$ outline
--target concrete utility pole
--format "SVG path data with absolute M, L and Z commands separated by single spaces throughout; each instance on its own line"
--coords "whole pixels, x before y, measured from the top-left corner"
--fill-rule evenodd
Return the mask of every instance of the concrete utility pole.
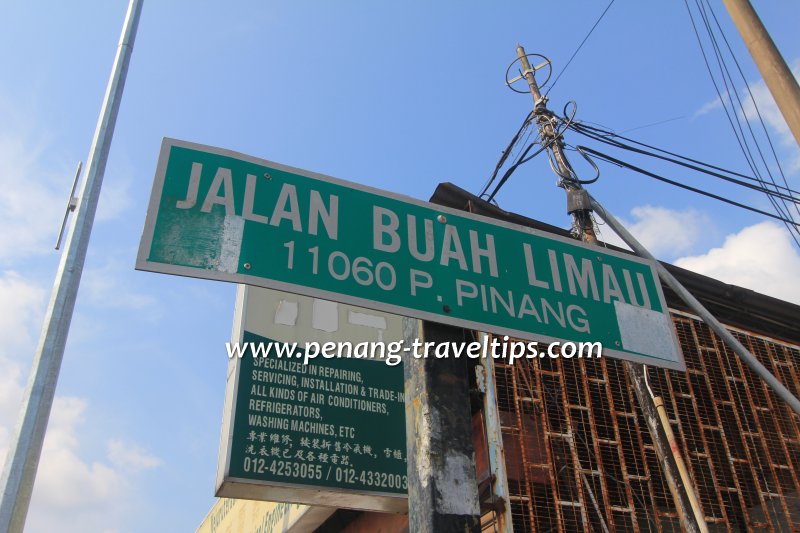
M 408 509 L 410 533 L 480 533 L 480 514 L 476 476 L 466 361 L 459 358 L 417 358 L 406 355 L 404 362 L 408 471 Z M 418 338 L 424 342 L 463 342 L 463 329 L 436 323 L 406 318 L 404 322 L 404 337 L 406 345 L 410 345 Z
M 577 231 L 584 242 L 598 245 L 591 218 L 591 198 L 580 184 L 564 154 L 562 140 L 555 137 L 555 129 L 550 119 L 551 115 L 546 106 L 548 100 L 542 96 L 523 46 L 517 45 L 517 54 L 522 66 L 522 73 L 528 84 L 534 100 L 534 115 L 540 128 L 541 141 L 543 146 L 549 145 L 558 166 L 557 170 L 562 182 L 558 184 L 567 191 L 568 213 L 573 216 L 573 231 Z M 693 513 L 691 492 L 693 488 L 682 483 L 679 471 L 671 452 L 669 442 L 660 425 L 659 415 L 654 402 L 647 390 L 643 365 L 626 361 L 624 363 L 631 381 L 666 479 L 672 493 L 684 530 L 693 533 L 704 533 L 707 529 L 704 520 Z
M 748 0 L 722 0 L 743 39 L 776 103 L 794 136 L 798 144 L 800 144 L 800 87 L 798 83 L 754 9 Z
M 0 503 L 0 532 L 18 533 L 22 532 L 26 518 L 64 351 L 102 183 L 142 5 L 142 0 L 131 0 L 89 155 L 86 176 L 65 248 L 62 254 L 31 374 L 25 392 L 20 416 L 9 450 L 2 476 L 2 499 Z

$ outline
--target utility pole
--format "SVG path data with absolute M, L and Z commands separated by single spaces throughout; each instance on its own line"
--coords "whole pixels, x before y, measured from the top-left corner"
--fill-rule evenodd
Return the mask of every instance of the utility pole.
M 795 138 L 796 142 L 800 145 L 800 87 L 798 83 L 754 9 L 749 0 L 722 0 L 726 7 L 774 99 Z
M 62 254 L 29 380 L 23 398 L 23 403 L 2 476 L 2 499 L 0 503 L 0 532 L 21 533 L 24 527 L 55 391 L 88 246 L 111 142 L 142 6 L 142 0 L 130 0 L 126 18 L 89 155 L 86 176 L 65 248 Z
M 557 165 L 555 169 L 560 178 L 559 186 L 566 190 L 568 201 L 568 213 L 573 216 L 573 232 L 585 242 L 596 245 L 597 241 L 591 218 L 591 211 L 587 194 L 576 180 L 575 175 L 564 153 L 564 144 L 560 137 L 556 138 L 555 126 L 551 119 L 552 115 L 547 108 L 547 96 L 542 96 L 534 75 L 536 69 L 532 69 L 523 47 L 518 44 L 516 50 L 523 69 L 523 74 L 528 84 L 534 103 L 534 116 L 539 127 L 543 146 L 549 146 L 553 154 Z
M 522 67 L 522 74 L 527 82 L 534 101 L 534 116 L 539 126 L 542 146 L 547 146 L 553 153 L 557 166 L 556 171 L 560 178 L 559 186 L 567 191 L 567 211 L 573 218 L 573 233 L 577 233 L 581 240 L 590 244 L 598 245 L 591 218 L 592 201 L 587 191 L 581 185 L 564 154 L 563 141 L 556 137 L 555 128 L 551 113 L 547 108 L 547 98 L 542 96 L 535 77 L 535 69 L 531 67 L 523 47 L 518 44 L 516 51 Z M 659 415 L 655 404 L 647 389 L 643 365 L 626 361 L 624 364 L 632 383 L 667 482 L 672 494 L 684 530 L 693 533 L 703 533 L 707 531 L 705 521 L 693 511 L 693 488 L 682 483 L 680 473 L 670 448 L 669 442 L 660 423 Z
M 405 404 L 408 468 L 408 509 L 410 533 L 480 533 L 480 514 L 476 476 L 466 361 L 460 358 L 419 358 L 406 354 L 403 359 L 405 386 Z M 464 342 L 463 329 L 436 323 L 405 318 L 403 322 L 405 343 L 408 347 L 417 341 L 441 343 Z

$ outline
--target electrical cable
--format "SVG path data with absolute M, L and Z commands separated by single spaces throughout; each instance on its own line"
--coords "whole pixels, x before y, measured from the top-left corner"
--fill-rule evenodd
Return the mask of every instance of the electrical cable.
M 513 161 L 512 165 L 517 164 L 522 156 L 523 149 L 529 144 L 530 138 L 534 132 L 534 128 L 531 128 L 528 132 L 525 138 L 522 142 L 518 142 L 517 145 L 519 147 L 519 151 L 514 156 L 512 152 Z M 537 131 L 537 136 L 532 142 L 532 144 L 539 144 L 539 135 Z M 530 121 L 529 124 L 530 127 Z
M 691 186 L 683 184 L 648 171 L 634 165 L 625 162 L 603 153 L 587 147 L 581 147 L 587 152 L 609 162 L 664 182 L 723 202 L 779 220 L 791 225 L 800 227 L 800 223 L 789 220 L 775 214 L 755 208 Z M 793 236 L 795 241 L 800 247 L 800 242 Z
M 506 149 L 502 154 L 491 176 L 487 181 L 479 196 L 483 197 L 490 186 L 496 177 L 498 172 L 505 162 L 522 133 L 533 117 L 533 110 L 526 117 L 522 124 L 514 136 Z
M 543 121 L 549 121 L 554 134 L 553 138 L 546 141 L 533 142 L 520 152 L 514 162 L 506 171 L 490 195 L 486 199 L 491 202 L 502 187 L 508 180 L 516 169 L 521 165 L 532 159 L 561 139 L 564 133 L 574 121 L 578 105 L 574 102 L 568 102 L 564 107 L 564 113 L 567 114 L 567 108 L 571 103 L 573 107 L 572 112 L 569 118 L 564 119 L 564 125 L 559 128 L 559 123 L 562 119 L 551 113 L 538 113 L 537 119 Z M 505 162 L 509 154 L 524 130 L 530 124 L 535 112 L 531 111 L 514 137 L 498 163 L 492 176 L 487 182 L 479 196 L 484 197 L 496 177 L 499 170 Z M 569 182 L 580 183 L 575 176 L 564 176 L 560 171 L 556 170 L 557 174 Z M 537 144 L 541 144 L 541 147 L 528 157 L 527 153 Z M 596 181 L 597 177 L 589 182 Z M 550 152 L 547 157 L 550 158 Z
M 730 171 L 648 145 L 638 142 L 602 129 L 575 123 L 571 129 L 585 136 L 613 147 L 619 148 L 664 160 L 692 170 L 698 171 L 768 195 L 769 198 L 778 198 L 784 202 L 789 201 L 797 205 L 800 201 L 794 194 L 799 194 L 795 191 L 774 183 L 775 190 L 768 189 L 766 183 L 760 182 L 754 178 Z M 757 212 L 778 220 L 784 224 L 796 245 L 800 248 L 800 225 L 782 210 L 778 210 L 777 215 L 750 207 L 717 195 L 678 183 L 659 176 L 655 178 L 692 191 L 748 210 Z M 623 143 L 615 138 L 623 138 L 639 145 L 650 147 L 657 151 L 675 156 L 675 158 L 667 157 Z M 720 169 L 721 171 L 744 177 L 760 184 L 756 185 L 700 167 L 700 165 Z M 639 171 L 638 167 L 616 160 L 612 161 L 606 154 L 599 156 L 607 161 Z M 682 162 L 677 158 L 698 163 L 696 165 Z M 643 171 L 647 175 L 654 177 L 658 175 Z M 786 188 L 789 192 L 782 192 Z
M 592 126 L 584 121 L 573 123 L 571 129 L 586 136 L 616 147 L 625 147 L 624 143 L 617 141 L 610 141 L 607 137 L 612 137 L 622 139 L 628 142 L 692 163 L 699 166 L 702 166 L 745 179 L 751 181 L 761 183 L 759 180 L 751 176 L 710 164 L 670 151 L 659 148 L 613 132 L 613 131 Z M 779 185 L 775 185 L 776 190 L 783 190 L 795 195 L 800 195 L 800 191 Z M 697 170 L 714 176 L 715 174 L 702 169 Z M 653 155 L 646 151 L 641 151 L 646 155 Z M 763 192 L 772 192 L 769 188 Z M 799 199 L 795 197 L 795 202 Z
M 684 0 L 696 38 L 698 42 L 704 62 L 721 104 L 730 124 L 740 148 L 752 169 L 752 164 L 747 157 L 747 153 L 743 144 L 743 140 L 739 136 L 738 132 L 725 102 L 725 98 L 717 83 L 716 79 L 713 74 L 710 63 L 706 54 L 702 41 L 689 5 L 688 0 Z
M 711 42 L 726 89 L 724 96 L 720 89 L 714 76 L 690 7 L 688 0 L 684 0 L 690 20 L 698 42 L 708 72 L 738 143 L 743 154 L 754 175 L 765 189 L 769 186 L 761 175 L 736 110 L 729 110 L 725 97 L 727 96 L 731 106 L 734 106 L 732 91 L 736 96 L 742 115 L 745 113 L 731 76 L 723 57 L 720 47 L 713 32 L 707 15 L 699 0 L 694 0 Z M 789 212 L 789 208 L 785 201 L 780 202 L 770 194 L 768 199 L 790 233 L 796 233 L 793 238 L 797 244 L 800 235 L 793 218 Z M 764 157 L 757 140 L 746 118 L 745 122 L 764 166 L 765 171 L 773 186 L 777 186 Z M 791 218 L 791 223 L 785 220 Z M 730 87 L 728 82 L 730 78 Z
M 764 120 L 750 86 L 728 40 L 716 15 L 716 14 L 708 0 L 705 0 L 709 10 L 725 43 L 730 55 L 733 60 L 749 94 L 755 112 L 762 127 L 766 139 L 768 143 L 776 165 L 782 177 L 784 183 L 788 188 L 788 181 L 776 153 L 774 145 L 769 134 Z M 800 215 L 800 207 L 795 205 L 796 209 Z
M 559 79 L 564 73 L 567 69 L 570 64 L 579 52 L 585 43 L 599 24 L 605 15 L 613 4 L 615 0 L 611 0 L 605 9 L 599 17 L 595 23 L 581 42 L 564 67 L 558 75 L 551 86 L 548 89 L 544 96 L 546 97 L 552 89 L 556 84 Z
M 703 163 L 697 162 L 697 165 L 680 161 L 671 157 L 664 156 L 631 146 L 618 141 L 611 141 L 600 136 L 585 132 L 578 127 L 572 127 L 573 130 L 587 137 L 611 146 L 627 150 L 636 153 L 649 156 L 706 174 L 749 189 L 767 194 L 778 198 L 796 203 L 800 202 L 800 198 L 788 193 L 767 189 L 763 186 L 755 185 L 742 180 L 704 169 L 698 165 Z M 796 190 L 788 189 L 792 193 L 800 195 Z M 678 156 L 693 162 L 690 158 L 685 158 Z M 754 181 L 759 181 L 753 178 L 747 177 Z
M 679 120 L 686 118 L 685 116 L 680 116 L 666 119 L 652 123 L 647 124 L 628 129 L 622 131 L 622 133 L 626 133 L 660 125 Z
M 525 157 L 528 152 L 535 144 L 530 144 L 522 153 L 523 158 L 509 168 L 500 180 L 492 193 L 488 196 L 487 201 L 491 202 L 500 189 L 507 181 L 513 173 L 518 167 L 536 156 L 549 147 L 552 141 L 544 145 L 529 156 Z M 481 196 L 483 196 L 484 192 Z
M 771 183 L 775 186 L 775 181 L 767 163 L 760 145 L 746 116 L 741 98 L 731 75 L 720 47 L 712 28 L 707 14 L 701 0 L 694 0 L 699 12 L 714 50 L 717 61 L 730 103 L 732 108 L 736 108 L 731 112 L 736 119 L 736 124 L 743 140 L 754 173 L 766 187 L 765 181 L 758 169 L 758 165 L 741 122 L 746 126 L 765 171 Z M 793 218 L 789 213 L 789 209 L 785 202 L 779 203 L 775 198 L 768 198 L 777 213 L 787 218 Z M 731 92 L 735 98 L 731 96 Z

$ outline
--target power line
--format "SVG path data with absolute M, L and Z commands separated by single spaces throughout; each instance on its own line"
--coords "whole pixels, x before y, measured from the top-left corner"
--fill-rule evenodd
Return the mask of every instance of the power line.
M 562 141 L 565 130 L 570 129 L 586 137 L 613 147 L 675 164 L 687 169 L 702 173 L 751 190 L 766 194 L 775 207 L 778 200 L 782 202 L 800 203 L 800 193 L 786 186 L 726 169 L 644 143 L 599 127 L 590 126 L 574 120 L 577 110 L 577 105 L 568 113 L 569 102 L 564 108 L 564 118 L 549 112 L 540 116 L 540 120 L 548 120 L 555 134 L 547 141 L 538 140 L 531 143 L 523 142 L 526 147 L 520 151 L 486 199 L 491 202 L 519 166 L 523 165 L 550 147 L 553 143 Z M 597 175 L 593 180 L 580 181 L 571 166 L 566 168 L 567 175 L 557 172 L 564 180 L 577 183 L 588 183 L 598 180 L 600 171 L 588 154 L 668 184 L 753 212 L 778 220 L 785 224 L 795 243 L 800 247 L 800 225 L 779 208 L 777 214 L 750 206 L 711 192 L 670 179 L 591 148 L 579 145 L 574 147 L 596 170 Z M 500 170 L 512 153 L 526 129 L 531 123 L 532 115 L 528 114 L 512 139 L 480 195 L 486 197 Z M 530 153 L 537 144 L 538 149 Z
M 616 148 L 622 149 L 668 162 L 759 192 L 775 198 L 796 203 L 800 202 L 800 192 L 775 184 L 772 189 L 762 180 L 656 147 L 604 129 L 574 121 L 574 111 L 569 119 L 551 115 L 556 133 L 555 139 L 561 139 L 565 130 L 568 128 L 589 138 Z M 669 179 L 588 147 L 576 146 L 577 150 L 592 163 L 586 154 L 590 153 L 607 161 L 641 173 L 663 182 L 748 210 L 779 220 L 785 223 L 795 241 L 800 245 L 796 236 L 798 224 L 781 213 L 775 214 L 745 205 L 716 194 Z M 529 155 L 530 150 L 539 143 L 529 143 L 520 153 L 513 164 L 506 170 L 493 190 L 488 196 L 488 201 L 492 201 L 518 167 L 531 160 L 549 147 L 550 143 L 544 145 Z M 530 121 L 529 114 L 513 138 L 480 196 L 485 196 L 496 176 Z M 624 140 L 632 144 L 628 144 L 618 139 Z M 569 179 L 578 179 L 572 175 Z M 649 149 L 639 148 L 633 144 Z
M 775 184 L 771 188 L 764 181 L 748 176 L 705 163 L 636 141 L 609 131 L 579 123 L 575 123 L 569 128 L 589 138 L 613 147 L 656 158 L 693 170 L 703 173 L 746 188 L 767 194 L 774 204 L 779 200 L 785 203 L 790 202 L 796 205 L 800 204 L 800 193 L 792 189 Z M 776 215 L 752 208 L 738 202 L 694 188 L 679 183 L 645 171 L 646 175 L 697 193 L 712 197 L 724 202 L 769 216 L 783 222 L 796 244 L 800 247 L 800 225 L 784 212 L 779 210 Z M 622 165 L 620 160 L 613 160 L 614 163 L 636 171 L 643 170 L 626 163 Z M 652 149 L 653 151 L 641 149 L 622 142 L 617 139 L 624 139 L 634 144 Z M 750 183 L 732 176 L 737 176 L 751 181 Z M 603 157 L 607 161 L 611 162 L 609 158 Z
M 707 70 L 741 150 L 752 172 L 765 191 L 769 189 L 769 185 L 762 175 L 748 139 L 736 108 L 740 111 L 755 148 L 763 165 L 765 173 L 773 187 L 778 187 L 767 163 L 757 138 L 745 114 L 743 105 L 719 44 L 701 0 L 694 0 L 713 50 L 725 89 L 723 94 L 713 73 L 688 0 L 684 0 Z M 790 233 L 799 233 L 785 198 L 778 198 L 768 193 L 768 199 L 781 220 L 790 219 L 792 225 L 784 222 Z M 729 52 L 738 68 L 755 107 L 755 100 L 727 39 L 725 39 Z M 714 18 L 724 39 L 724 33 L 710 5 L 708 5 L 709 10 Z M 762 127 L 775 155 L 774 149 L 762 119 Z M 794 207 L 800 213 L 796 201 Z M 777 164 L 782 176 L 783 171 Z M 732 109 L 728 110 L 728 101 Z M 788 186 L 784 175 L 784 183 Z
M 704 6 L 700 0 L 694 0 L 699 11 L 715 53 L 722 78 L 725 85 L 731 107 L 734 108 L 733 115 L 736 119 L 736 123 L 740 132 L 752 164 L 755 175 L 763 182 L 756 160 L 751 150 L 750 144 L 742 126 L 742 121 L 746 125 L 751 138 L 769 179 L 775 186 L 775 181 L 770 171 L 760 145 L 746 116 L 741 98 L 732 77 L 718 42 L 711 26 Z M 775 200 L 770 199 L 777 212 L 788 217 L 788 212 L 785 212 Z M 732 92 L 735 99 L 731 96 Z
M 676 157 L 670 157 L 632 146 L 619 141 L 606 138 L 589 131 L 584 130 L 580 124 L 575 124 L 571 129 L 587 137 L 611 146 L 662 160 L 721 179 L 734 184 L 769 195 L 778 199 L 785 200 L 795 203 L 800 203 L 800 197 L 792 196 L 795 194 L 800 195 L 800 193 L 791 189 L 776 185 L 776 191 L 765 187 L 755 178 L 723 169 L 663 150 L 655 148 L 657 150 Z M 712 168 L 751 180 L 760 184 L 755 185 L 746 181 L 704 168 L 702 166 Z M 630 140 L 644 146 L 650 146 Z M 690 162 L 681 161 L 677 158 L 683 159 Z M 782 192 L 778 189 L 782 189 L 788 192 Z M 625 137 L 617 136 L 626 139 Z
M 737 59 L 717 17 L 710 3 L 706 0 L 706 4 L 713 17 L 719 31 L 736 66 L 740 76 L 744 83 L 747 90 L 760 124 L 761 124 L 764 135 L 768 143 L 776 165 L 781 175 L 784 184 L 788 187 L 788 182 L 776 153 L 775 148 L 768 131 L 764 120 L 750 86 Z M 800 215 L 800 208 L 795 204 L 795 208 Z
M 710 164 L 657 147 L 614 132 L 612 130 L 599 127 L 601 125 L 592 126 L 593 123 L 586 121 L 574 122 L 571 129 L 577 132 L 586 135 L 591 135 L 602 142 L 608 141 L 614 145 L 623 144 L 618 141 L 610 141 L 609 137 L 617 138 L 665 154 L 709 168 L 735 176 L 760 183 L 760 180 L 751 176 Z M 794 194 L 800 194 L 799 192 L 784 186 L 775 185 L 775 190 L 784 190 Z
M 679 116 L 668 119 L 663 120 L 624 130 L 620 133 L 626 133 L 659 125 L 679 120 L 686 118 L 685 116 Z
M 725 97 L 719 87 L 711 69 L 711 65 L 706 54 L 702 41 L 689 5 L 688 0 L 684 0 L 698 44 L 708 72 L 721 104 L 730 124 L 740 148 L 744 154 L 749 166 L 753 169 L 752 163 L 747 157 L 745 149 L 734 124 L 727 106 L 725 102 Z
M 535 157 L 548 148 L 549 148 L 553 141 L 551 141 L 542 145 L 539 149 L 529 156 L 526 157 L 527 153 L 536 143 L 532 143 L 521 153 L 521 159 L 507 170 L 496 186 L 492 193 L 488 196 L 487 201 L 491 202 L 495 196 L 517 168 L 526 162 Z
M 511 153 L 523 132 L 526 129 L 533 117 L 533 110 L 527 116 L 511 140 L 507 148 L 503 152 L 491 176 L 487 181 L 482 190 L 479 196 L 484 196 L 496 177 L 498 173 Z
M 675 186 L 697 193 L 740 208 L 761 214 L 768 217 L 773 218 L 800 228 L 800 224 L 776 214 L 765 211 L 734 201 L 713 193 L 669 179 L 613 157 L 609 155 L 587 147 L 581 146 L 580 148 L 604 160 L 617 165 L 637 172 L 644 175 Z M 797 238 L 792 234 L 796 244 L 800 246 Z
M 545 93 L 546 97 L 564 73 L 590 36 L 613 4 L 615 0 L 611 0 L 605 9 L 594 24 L 570 58 L 564 67 Z

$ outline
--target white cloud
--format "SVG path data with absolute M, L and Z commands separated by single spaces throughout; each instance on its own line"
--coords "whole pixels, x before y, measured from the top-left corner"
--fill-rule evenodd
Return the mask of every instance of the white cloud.
M 756 108 L 767 125 L 778 134 L 780 142 L 789 152 L 789 172 L 795 172 L 800 170 L 800 150 L 795 139 L 784 118 L 763 79 L 749 85 L 756 105 L 748 96 L 744 97 L 743 108 L 745 117 L 751 121 L 758 121 L 758 115 Z M 792 72 L 796 79 L 800 79 L 800 58 L 793 63 Z
M 136 496 L 135 473 L 158 467 L 162 462 L 135 444 L 118 439 L 108 440 L 107 457 L 93 460 L 85 458 L 88 446 L 83 431 L 88 404 L 85 399 L 57 396 L 53 404 L 26 522 L 25 532 L 40 533 L 55 531 L 66 533 L 76 533 L 88 531 L 117 531 L 114 526 L 123 526 L 128 520 L 127 516 L 131 511 L 129 504 Z M 0 357 L 0 461 L 4 462 L 22 394 L 19 367 Z
M 793 173 L 800 170 L 800 150 L 794 137 L 763 79 L 748 83 L 750 92 L 747 87 L 740 87 L 738 94 L 742 100 L 742 106 L 745 118 L 752 122 L 758 121 L 758 114 L 756 108 L 767 125 L 776 134 L 787 153 L 785 157 L 788 162 L 788 167 L 783 168 L 789 172 Z M 703 105 L 699 110 L 694 113 L 693 119 L 722 108 L 720 97 Z M 795 59 L 791 68 L 793 74 L 796 79 L 800 79 L 800 59 Z M 723 98 L 727 105 L 731 105 L 731 95 L 725 91 Z M 758 136 L 760 131 L 760 126 L 755 130 Z M 752 100 L 749 94 L 752 93 Z
M 23 392 L 21 366 L 17 361 L 28 358 L 32 355 L 33 333 L 41 322 L 42 309 L 44 305 L 44 290 L 14 272 L 3 272 L 0 278 L 0 458 L 4 458 L 7 445 L 13 425 L 16 421 Z
M 99 462 L 88 462 L 81 459 L 78 454 L 80 449 L 79 432 L 87 405 L 85 400 L 72 397 L 57 397 L 54 403 L 43 448 L 41 460 L 34 489 L 34 510 L 40 510 L 39 515 L 56 513 L 62 515 L 76 510 L 105 507 L 113 504 L 113 501 L 123 496 L 127 488 L 127 482 L 120 473 L 106 464 Z
M 150 316 L 158 317 L 157 300 L 154 296 L 136 291 L 131 282 L 130 278 L 134 271 L 130 265 L 125 265 L 117 259 L 109 259 L 103 266 L 87 269 L 84 273 L 81 287 L 83 296 L 88 297 L 91 304 L 99 308 L 112 309 L 128 309 L 138 311 L 148 309 Z
M 678 255 L 688 252 L 699 242 L 702 230 L 706 232 L 711 225 L 710 219 L 704 214 L 692 209 L 678 211 L 656 206 L 644 205 L 632 209 L 631 214 L 635 221 L 629 222 L 621 219 L 620 221 L 655 257 L 669 259 Z M 630 248 L 608 226 L 604 226 L 602 236 L 605 241 L 626 248 Z
M 87 405 L 83 399 L 68 397 L 56 397 L 52 409 L 26 521 L 26 532 L 60 531 L 65 532 L 92 531 L 102 531 L 113 521 L 122 519 L 125 497 L 129 489 L 128 483 L 121 473 L 108 465 L 97 461 L 87 462 L 79 456 L 81 445 L 79 438 L 80 428 Z M 0 444 L 0 460 L 5 461 L 11 433 L 16 422 L 22 393 L 19 367 L 6 360 L 0 359 Z
M 40 163 L 48 143 L 27 133 L 24 127 L 15 128 L 5 123 L 0 135 L 0 228 L 0 261 L 6 261 L 11 258 L 17 259 L 51 250 L 55 243 L 57 230 L 63 214 L 70 185 L 69 171 L 65 171 L 63 176 L 55 176 L 44 169 Z M 0 124 L 7 118 L 0 108 Z
M 767 124 L 780 134 L 782 142 L 788 146 L 795 145 L 796 142 L 785 120 L 773 98 L 771 93 L 762 79 L 749 85 L 756 103 L 755 106 L 749 96 L 744 98 L 743 106 L 745 117 L 751 120 L 758 120 L 758 115 L 756 112 L 756 106 Z M 796 79 L 800 79 L 800 59 L 796 59 L 792 68 L 792 73 Z
M 800 255 L 793 246 L 791 237 L 787 230 L 771 222 L 762 222 L 727 237 L 721 247 L 713 249 L 702 255 L 681 258 L 675 261 L 676 265 L 725 282 L 747 288 L 800 305 L 800 284 L 797 277 L 800 272 Z
M 722 107 L 722 101 L 718 98 L 705 104 L 698 110 L 692 115 L 692 120 L 699 117 L 709 113 Z M 723 93 L 726 100 L 728 100 L 727 93 Z
M 13 271 L 8 271 L 0 273 L 0 357 L 5 356 L 9 358 L 23 351 L 27 352 L 31 351 L 34 338 L 33 333 L 41 324 L 45 300 L 45 292 L 42 288 Z
M 52 155 L 53 143 L 48 135 L 37 128 L 34 107 L 22 109 L 12 108 L 0 99 L 0 229 L 0 265 L 32 256 L 51 252 L 55 245 L 58 230 L 63 218 L 75 170 L 73 163 L 66 163 L 61 157 Z M 97 221 L 107 221 L 117 218 L 131 206 L 132 168 L 128 164 L 121 175 L 106 176 L 104 182 L 96 216 Z M 80 182 L 74 196 L 80 196 Z M 63 232 L 66 238 L 69 226 L 69 221 Z
M 126 443 L 120 439 L 109 440 L 107 446 L 109 459 L 117 466 L 129 472 L 135 472 L 153 469 L 161 465 L 161 460 L 143 450 L 137 446 Z
M 105 176 L 96 215 L 96 220 L 101 221 L 106 221 L 115 219 L 122 215 L 131 205 L 131 191 L 130 193 L 131 182 L 131 178 L 115 179 L 110 176 Z
M 133 445 L 116 438 L 110 441 L 106 456 L 87 458 L 91 443 L 87 441 L 83 430 L 88 404 L 85 399 L 57 396 L 52 408 L 26 524 L 26 531 L 33 533 L 55 531 L 74 533 L 86 531 L 110 531 L 109 527 L 126 524 L 129 502 L 135 494 L 134 473 L 158 466 L 160 461 Z M 4 464 L 13 431 L 17 421 L 26 379 L 42 319 L 46 295 L 43 289 L 19 274 L 7 271 L 0 273 L 0 464 Z
M 18 415 L 23 393 L 23 388 L 21 384 L 21 370 L 20 366 L 5 358 L 0 355 L 0 459 L 5 460 L 9 441 Z

